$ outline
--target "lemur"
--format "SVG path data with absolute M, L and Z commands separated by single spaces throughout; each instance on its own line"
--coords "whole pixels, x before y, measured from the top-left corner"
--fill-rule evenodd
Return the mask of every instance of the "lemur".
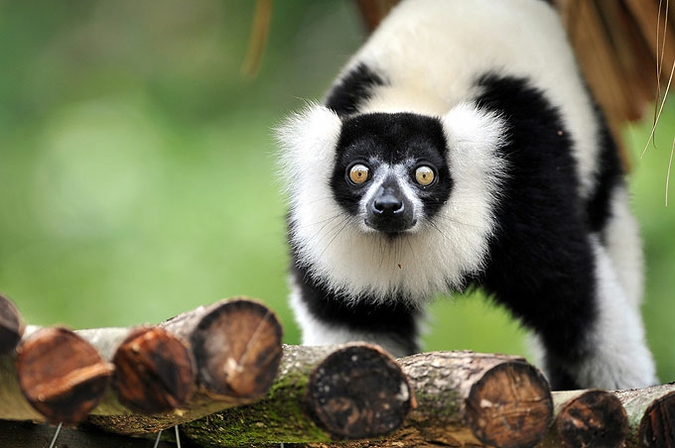
M 581 75 L 557 13 L 545 0 L 407 0 L 400 2 L 342 70 L 321 104 L 315 103 L 288 118 L 278 130 L 280 166 L 289 204 L 288 229 L 291 258 L 291 304 L 303 333 L 303 344 L 320 345 L 362 340 L 378 343 L 397 357 L 420 351 L 418 339 L 425 306 L 434 296 L 479 287 L 510 311 L 532 334 L 541 364 L 554 388 L 628 388 L 656 384 L 654 361 L 647 347 L 639 309 L 643 288 L 643 259 L 637 224 L 629 209 L 629 195 L 614 140 Z

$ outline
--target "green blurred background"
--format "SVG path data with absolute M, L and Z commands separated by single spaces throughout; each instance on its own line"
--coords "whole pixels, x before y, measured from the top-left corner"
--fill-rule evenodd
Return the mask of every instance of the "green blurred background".
M 155 2 L 68 0 L 60 2 L 0 2 L 0 290 L 15 301 L 28 324 L 63 324 L 77 328 L 153 323 L 220 298 L 243 294 L 261 299 L 276 310 L 285 327 L 285 342 L 298 343 L 299 336 L 286 302 L 284 205 L 275 179 L 272 129 L 289 111 L 301 108 L 306 99 L 319 99 L 333 77 L 365 37 L 358 15 L 348 0 L 276 2 L 266 54 L 259 75 L 251 80 L 239 74 L 246 51 L 254 7 L 252 0 L 212 0 Z M 631 180 L 635 209 L 642 224 L 648 265 L 645 317 L 649 341 L 654 351 L 661 381 L 675 381 L 675 338 L 671 332 L 675 309 L 675 187 L 671 187 L 671 207 L 665 207 L 667 171 L 675 121 L 675 104 L 669 103 L 653 144 L 639 157 L 648 139 L 650 120 L 625 132 L 635 160 Z M 440 299 L 431 310 L 425 349 L 467 349 L 528 355 L 522 330 L 499 309 L 491 308 L 480 296 L 454 300 Z

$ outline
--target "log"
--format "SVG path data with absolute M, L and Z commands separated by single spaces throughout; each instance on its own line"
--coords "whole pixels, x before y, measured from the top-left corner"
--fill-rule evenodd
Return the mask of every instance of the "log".
M 238 404 L 252 401 L 266 394 L 273 382 L 278 370 L 282 354 L 282 328 L 274 313 L 262 303 L 242 297 L 222 301 L 182 314 L 159 325 L 185 338 L 191 345 L 198 366 L 197 377 L 199 389 L 209 396 Z
M 0 357 L 9 355 L 13 352 L 20 340 L 23 333 L 23 327 L 21 321 L 20 315 L 15 305 L 7 298 L 1 295 L 0 296 Z
M 553 404 L 548 384 L 540 372 L 520 358 L 497 355 L 484 355 L 467 352 L 432 352 L 399 359 L 402 370 L 407 375 L 414 392 L 416 406 L 401 427 L 386 437 L 376 441 L 377 446 L 428 446 L 432 444 L 492 446 L 533 446 L 545 435 L 552 418 Z M 335 442 L 346 436 L 331 431 L 313 418 L 311 397 L 307 392 L 303 378 L 312 378 L 309 372 L 317 368 L 313 360 L 322 355 L 327 348 L 286 346 L 280 376 L 267 399 L 248 407 L 228 410 L 183 426 L 184 432 L 198 442 L 210 446 L 227 446 L 256 443 L 286 443 Z M 352 442 L 344 446 L 369 446 L 370 442 Z M 405 396 L 392 388 L 387 394 Z
M 319 347 L 285 346 L 279 376 L 266 398 L 254 404 L 226 410 L 182 426 L 184 434 L 203 446 L 246 446 L 254 444 L 293 443 L 311 441 L 330 441 L 381 436 L 400 426 L 415 402 L 408 381 L 398 365 L 391 356 L 378 347 L 364 343 Z
M 142 327 L 124 330 L 122 340 L 118 342 L 113 338 L 104 345 L 107 329 L 85 330 L 77 332 L 96 346 L 104 357 L 112 362 L 115 368 L 112 378 L 112 389 L 122 408 L 113 399 L 105 400 L 92 413 L 100 415 L 126 413 L 130 410 L 138 413 L 147 414 L 167 412 L 183 406 L 191 396 L 195 387 L 196 366 L 191 351 L 185 342 L 165 329 L 157 327 Z
M 44 328 L 29 326 L 26 330 L 26 337 L 15 357 L 9 357 L 0 364 L 0 378 L 6 378 L 0 389 L 0 397 L 7 395 L 5 402 L 14 404 L 0 408 L 0 418 L 9 419 L 74 423 L 80 421 L 90 413 L 107 415 L 134 412 L 149 413 L 166 412 L 184 404 L 194 388 L 195 368 L 191 353 L 186 344 L 164 329 L 153 327 L 131 328 L 109 328 L 73 331 L 62 328 Z M 47 390 L 62 395 L 64 400 L 76 400 L 70 405 L 79 406 L 75 401 L 84 399 L 76 389 L 84 386 L 78 382 L 85 379 L 81 374 L 93 374 L 92 380 L 96 387 L 96 399 L 92 404 L 96 407 L 86 406 L 79 410 L 77 415 L 59 421 L 62 416 L 54 413 L 65 404 L 60 401 L 49 403 L 37 398 Z M 51 352 L 55 344 L 62 351 Z M 84 371 L 78 362 L 88 367 Z
M 466 445 L 512 447 L 533 446 L 545 435 L 553 416 L 553 403 L 548 383 L 541 372 L 526 362 L 523 358 L 500 355 L 479 354 L 465 351 L 455 352 L 430 352 L 399 359 L 405 373 L 409 375 L 418 399 L 418 406 L 402 429 L 393 435 L 392 442 L 400 440 L 411 446 L 422 446 L 431 444 Z
M 187 312 L 161 323 L 159 327 L 188 342 L 196 366 L 195 387 L 190 399 L 183 405 L 171 412 L 155 413 L 147 415 L 127 412 L 103 412 L 98 407 L 88 421 L 99 428 L 115 433 L 133 435 L 152 433 L 237 405 L 247 404 L 259 399 L 266 394 L 272 385 L 278 370 L 282 352 L 281 342 L 282 332 L 281 327 L 274 313 L 261 303 L 245 298 L 237 298 L 222 301 Z
M 625 408 L 629 416 L 630 431 L 627 441 L 627 446 L 644 447 L 670 447 L 675 446 L 675 383 L 665 384 L 648 388 L 615 392 Z
M 16 355 L 0 358 L 0 419 L 77 423 L 91 413 L 90 419 L 105 429 L 124 434 L 153 433 L 234 405 L 251 402 L 265 394 L 271 385 L 276 374 L 281 356 L 281 327 L 274 314 L 262 304 L 247 299 L 239 298 L 218 303 L 182 314 L 158 326 L 135 328 L 106 328 L 72 331 L 61 328 L 55 329 L 28 327 Z M 85 374 L 92 375 L 90 379 L 96 386 L 96 399 L 73 414 L 83 398 Z M 73 364 L 80 361 L 90 368 L 86 370 Z M 51 350 L 56 340 L 59 350 Z M 74 400 L 69 404 L 59 400 Z
M 527 422 L 538 422 L 543 428 L 551 417 L 541 410 L 541 400 L 527 399 L 528 381 L 522 381 L 518 365 L 524 362 L 518 358 L 467 353 L 428 353 L 399 360 L 416 391 L 417 399 L 409 392 L 411 408 L 417 405 L 401 428 L 380 438 L 374 437 L 368 441 L 345 441 L 346 437 L 355 436 L 365 426 L 387 428 L 396 426 L 394 413 L 383 418 L 376 405 L 358 402 L 373 392 L 380 404 L 384 398 L 395 396 L 394 405 L 398 405 L 406 394 L 393 388 L 375 394 L 372 385 L 353 392 L 354 382 L 361 381 L 361 375 L 336 373 L 360 359 L 345 351 L 336 357 L 333 353 L 338 347 L 306 347 L 286 346 L 279 377 L 266 399 L 256 404 L 227 410 L 181 426 L 187 436 L 201 446 L 270 446 L 274 443 L 298 443 L 302 440 L 315 440 L 299 446 L 321 447 L 332 446 L 354 447 L 457 446 L 533 446 L 528 440 L 519 439 L 522 432 L 528 433 Z M 630 391 L 573 391 L 553 393 L 555 419 L 546 437 L 537 444 L 538 448 L 582 446 L 604 447 L 623 446 L 627 448 L 672 446 L 675 439 L 675 383 Z M 509 437 L 479 440 L 477 433 L 496 434 L 488 430 L 500 414 L 504 428 L 498 433 L 515 432 Z M 360 369 L 375 376 L 375 386 L 381 387 L 383 375 L 371 366 Z M 184 421 L 180 412 L 166 414 L 167 426 Z M 516 396 L 512 401 L 495 398 L 495 390 L 505 386 L 502 396 Z M 137 421 L 138 415 L 115 416 L 115 418 Z M 384 402 L 379 408 L 391 413 L 392 403 Z M 345 393 L 353 393 L 350 399 L 335 397 Z M 9 435 L 11 441 L 18 431 L 15 425 Z M 514 412 L 528 407 L 526 415 Z M 470 412 L 478 412 L 478 417 L 469 418 Z M 338 429 L 329 432 L 326 427 L 331 425 Z M 629 426 L 626 432 L 626 414 Z
M 400 426 L 410 410 L 415 404 L 408 381 L 400 368 L 390 356 L 378 347 L 363 345 L 350 345 L 331 353 L 320 362 L 311 372 L 307 386 L 306 397 L 309 410 L 323 428 L 335 435 L 349 439 L 375 437 L 388 433 Z
M 0 405 L 0 418 L 48 420 L 50 422 L 76 423 L 82 421 L 98 404 L 102 399 L 113 370 L 112 365 L 103 359 L 94 347 L 71 330 L 57 327 L 38 329 L 21 341 L 16 351 L 16 357 L 8 357 L 6 363 L 16 368 L 2 374 L 2 401 Z
M 556 391 L 552 393 L 554 404 L 555 419 L 544 439 L 536 445 L 537 448 L 606 447 L 644 448 L 649 447 L 659 448 L 675 446 L 675 383 L 626 391 L 606 391 L 592 390 L 570 391 Z M 368 447 L 397 447 L 468 446 L 485 447 L 489 445 L 444 440 L 440 441 L 431 437 L 425 440 L 409 439 L 405 431 L 398 431 L 385 439 L 363 442 L 352 442 L 330 445 L 315 443 L 297 445 L 296 448 L 302 447 L 323 448 L 330 446 L 339 446 L 345 448 Z M 437 431 L 448 431 L 440 421 Z M 421 403 L 415 413 L 426 411 Z
M 629 430 L 628 418 L 625 410 L 619 398 L 610 392 L 601 390 L 582 390 L 580 391 L 565 391 L 553 393 L 555 419 L 545 439 L 537 445 L 537 448 L 578 447 L 590 447 L 619 448 L 624 447 Z

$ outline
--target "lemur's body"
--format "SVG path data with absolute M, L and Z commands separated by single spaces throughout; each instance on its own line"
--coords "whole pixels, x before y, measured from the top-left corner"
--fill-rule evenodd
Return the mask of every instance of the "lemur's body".
M 436 294 L 481 286 L 530 328 L 544 352 L 543 362 L 554 387 L 636 387 L 656 382 L 638 310 L 643 287 L 642 258 L 637 226 L 629 211 L 628 196 L 615 145 L 583 82 L 555 11 L 543 0 L 418 0 L 402 2 L 388 17 L 342 72 L 328 93 L 324 106 L 312 106 L 289 120 L 280 131 L 283 164 L 290 201 L 289 232 L 292 260 L 292 305 L 302 329 L 304 344 L 327 344 L 361 339 L 379 343 L 399 357 L 416 351 L 422 304 Z

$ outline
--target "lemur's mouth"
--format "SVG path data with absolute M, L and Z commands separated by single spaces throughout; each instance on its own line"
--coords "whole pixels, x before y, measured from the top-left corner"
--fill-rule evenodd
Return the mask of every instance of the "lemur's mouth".
M 395 237 L 403 235 L 407 231 L 413 228 L 417 223 L 417 219 L 410 219 L 410 220 L 401 218 L 391 219 L 375 219 L 374 221 L 370 215 L 369 217 L 365 218 L 364 222 L 366 226 L 389 237 Z

